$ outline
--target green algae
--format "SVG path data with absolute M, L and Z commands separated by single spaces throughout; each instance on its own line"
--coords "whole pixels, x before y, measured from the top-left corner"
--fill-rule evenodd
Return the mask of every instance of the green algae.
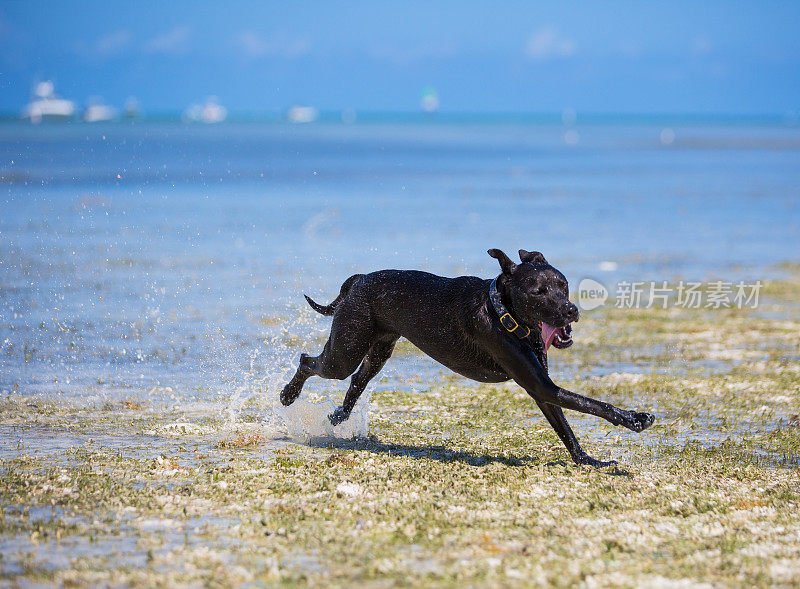
M 0 575 L 12 584 L 43 583 L 70 585 L 318 585 L 331 586 L 452 585 L 659 586 L 792 586 L 800 583 L 800 395 L 800 308 L 787 302 L 800 298 L 800 279 L 768 282 L 759 309 L 603 309 L 587 313 L 576 327 L 575 347 L 551 354 L 551 373 L 561 386 L 626 407 L 656 412 L 653 428 L 637 435 L 590 417 L 567 413 L 586 450 L 600 458 L 618 458 L 620 465 L 597 470 L 575 466 L 526 393 L 512 384 L 480 385 L 451 376 L 419 383 L 415 392 L 382 388 L 373 393 L 370 437 L 308 446 L 263 439 L 257 415 L 266 406 L 248 399 L 235 429 L 222 433 L 225 419 L 211 412 L 148 405 L 145 395 L 103 407 L 10 395 L 0 401 L 0 423 L 6 439 L 0 464 Z M 49 453 L 42 439 L 67 440 Z

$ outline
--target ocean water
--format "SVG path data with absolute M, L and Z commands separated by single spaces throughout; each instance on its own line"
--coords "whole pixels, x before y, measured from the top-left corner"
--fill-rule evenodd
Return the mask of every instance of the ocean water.
M 294 125 L 272 122 L 237 122 L 196 127 L 175 122 L 47 125 L 0 123 L 0 391 L 90 403 L 132 397 L 170 404 L 206 401 L 235 415 L 252 396 L 277 396 L 302 351 L 318 353 L 330 323 L 307 308 L 302 293 L 327 303 L 350 274 L 386 268 L 416 268 L 450 276 L 469 274 L 492 278 L 499 271 L 487 248 L 539 250 L 576 285 L 585 276 L 613 285 L 617 280 L 753 279 L 775 275 L 779 262 L 800 258 L 800 128 L 786 125 L 682 122 L 602 122 L 569 126 L 539 122 L 418 120 Z M 432 360 L 413 354 L 397 354 L 384 371 L 390 380 L 372 386 L 422 386 L 442 373 Z M 345 389 L 344 383 L 311 379 L 308 390 Z

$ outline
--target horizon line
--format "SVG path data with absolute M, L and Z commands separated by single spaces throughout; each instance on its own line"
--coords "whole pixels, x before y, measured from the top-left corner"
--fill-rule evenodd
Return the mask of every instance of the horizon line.
M 774 123 L 792 126 L 800 124 L 800 112 L 787 111 L 782 113 L 706 112 L 699 111 L 677 112 L 608 111 L 579 111 L 570 108 L 559 111 L 498 111 L 494 110 L 422 112 L 418 110 L 364 109 L 345 108 L 341 109 L 319 109 L 317 118 L 310 122 L 301 124 L 336 123 L 349 124 L 383 122 L 521 122 L 558 123 L 568 126 L 584 123 L 623 122 L 659 122 L 690 123 L 711 122 Z M 287 108 L 229 110 L 224 123 L 270 122 L 287 122 Z M 133 122 L 182 122 L 184 109 L 158 109 L 144 112 L 132 120 L 119 115 L 106 123 Z M 3 109 L 0 113 L 0 122 L 25 122 L 18 111 Z M 68 122 L 82 122 L 78 116 Z M 343 120 L 345 113 L 351 120 Z

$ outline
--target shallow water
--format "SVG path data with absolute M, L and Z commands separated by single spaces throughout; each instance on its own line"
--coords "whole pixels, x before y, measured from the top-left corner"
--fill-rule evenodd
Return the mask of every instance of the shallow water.
M 72 433 L 40 427 L 18 427 L 0 426 L 0 459 L 5 460 L 26 456 L 39 459 L 46 459 L 50 462 L 70 464 L 70 453 L 82 448 L 90 449 L 97 448 L 112 450 L 123 458 L 155 459 L 164 454 L 168 454 L 170 458 L 180 463 L 194 460 L 199 452 L 208 453 L 212 443 L 189 438 L 172 439 L 154 435 L 139 435 L 131 433 L 109 434 L 100 432 L 80 433 Z
M 470 274 L 492 277 L 497 264 L 484 253 L 489 247 L 539 249 L 575 284 L 587 275 L 611 285 L 620 278 L 642 280 L 759 278 L 779 273 L 774 264 L 795 257 L 800 234 L 800 128 L 776 125 L 694 124 L 578 124 L 576 145 L 565 142 L 566 127 L 552 124 L 442 123 L 317 124 L 239 123 L 203 127 L 169 123 L 46 126 L 0 125 L 0 174 L 4 182 L 0 198 L 0 390 L 90 404 L 125 398 L 164 408 L 199 402 L 235 421 L 249 401 L 275 398 L 302 351 L 318 353 L 330 323 L 305 306 L 303 291 L 326 303 L 349 274 L 390 267 L 423 269 L 447 275 Z M 436 363 L 416 353 L 397 354 L 371 387 L 421 389 L 445 374 Z M 330 435 L 319 422 L 335 402 L 325 400 L 329 390 L 344 392 L 345 384 L 312 379 L 307 387 L 321 404 L 304 399 L 289 418 L 291 437 Z M 368 428 L 366 410 L 347 426 L 362 434 Z M 665 125 L 674 129 L 675 141 L 666 147 L 658 140 Z M 600 271 L 601 261 L 617 262 L 616 271 Z

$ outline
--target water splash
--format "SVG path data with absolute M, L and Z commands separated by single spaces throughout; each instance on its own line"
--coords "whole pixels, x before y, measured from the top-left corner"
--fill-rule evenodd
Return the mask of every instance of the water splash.
M 337 391 L 329 391 L 322 388 L 328 386 L 322 379 L 313 379 L 308 382 L 304 391 L 290 407 L 284 407 L 279 400 L 279 392 L 294 373 L 297 349 L 312 349 L 319 344 L 314 341 L 315 335 L 306 333 L 290 349 L 280 343 L 281 335 L 277 333 L 263 339 L 266 348 L 260 350 L 254 349 L 250 354 L 250 368 L 244 378 L 246 382 L 240 387 L 235 388 L 226 402 L 226 423 L 223 430 L 236 430 L 246 406 L 258 407 L 262 416 L 259 424 L 266 436 L 274 440 L 287 438 L 293 442 L 304 444 L 323 444 L 367 436 L 369 429 L 370 395 L 366 392 L 362 395 L 348 420 L 334 427 L 327 418 L 340 404 Z M 316 325 L 316 317 L 300 310 L 292 327 Z
M 315 444 L 327 441 L 333 441 L 367 436 L 369 431 L 369 421 L 370 401 L 368 393 L 363 394 L 350 416 L 349 419 L 335 426 L 330 423 L 328 416 L 339 406 L 326 394 L 311 394 L 302 394 L 290 407 L 276 406 L 275 411 L 282 420 L 288 436 L 292 441 L 306 444 L 313 440 Z
M 227 418 L 226 425 L 235 425 L 244 406 L 245 401 L 251 398 L 255 398 L 258 390 L 258 380 L 256 376 L 255 363 L 256 359 L 260 353 L 258 349 L 253 349 L 250 354 L 250 364 L 249 371 L 245 374 L 246 383 L 241 386 L 235 387 L 233 392 L 228 401 L 226 411 Z

